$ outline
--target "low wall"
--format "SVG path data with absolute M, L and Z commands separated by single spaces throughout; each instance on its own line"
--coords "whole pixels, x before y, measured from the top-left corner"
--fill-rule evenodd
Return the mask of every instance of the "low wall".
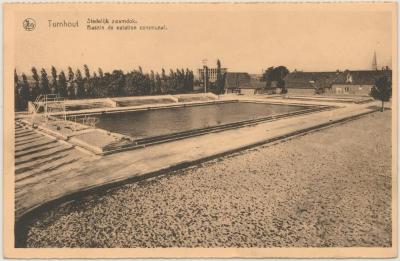
M 96 108 L 113 107 L 117 107 L 117 106 L 116 102 L 111 99 L 107 98 L 103 99 L 99 99 L 83 100 L 69 100 L 65 102 L 65 106 L 67 111 L 76 110 L 89 109 Z
M 203 101 L 218 100 L 218 96 L 212 93 L 199 93 L 197 94 L 184 94 L 174 95 L 178 100 L 180 102 L 186 102 L 199 101 Z
M 141 105 L 160 104 L 176 103 L 178 100 L 177 98 L 171 95 L 162 95 L 158 96 L 135 96 L 129 97 L 111 98 L 112 100 L 116 102 L 117 107 L 139 106 Z
M 243 88 L 240 90 L 240 94 L 247 95 L 255 95 L 256 93 L 256 89 L 248 88 Z
M 298 88 L 288 88 L 288 94 L 291 95 L 313 95 L 315 94 L 315 90 L 314 89 Z

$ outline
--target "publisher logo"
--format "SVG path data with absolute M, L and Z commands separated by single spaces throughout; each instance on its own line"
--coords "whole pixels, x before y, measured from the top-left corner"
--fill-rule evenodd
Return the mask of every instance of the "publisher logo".
M 30 18 L 26 18 L 23 22 L 23 28 L 27 31 L 33 31 L 36 27 L 36 23 L 34 19 Z

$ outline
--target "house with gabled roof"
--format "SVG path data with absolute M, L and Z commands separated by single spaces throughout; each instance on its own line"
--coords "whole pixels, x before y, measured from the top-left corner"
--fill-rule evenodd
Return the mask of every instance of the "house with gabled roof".
M 333 84 L 325 90 L 329 93 L 341 95 L 360 95 L 367 96 L 370 92 L 375 83 L 375 80 L 383 76 L 387 76 L 390 80 L 392 76 L 392 71 L 387 69 L 383 70 L 373 70 L 355 71 L 351 71 L 347 70 L 340 74 Z

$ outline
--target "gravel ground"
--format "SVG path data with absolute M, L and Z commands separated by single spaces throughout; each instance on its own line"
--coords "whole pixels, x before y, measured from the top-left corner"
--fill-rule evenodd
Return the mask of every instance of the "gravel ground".
M 355 121 L 337 126 L 271 146 L 260 147 L 172 173 L 165 176 L 119 187 L 72 202 L 66 203 L 39 215 L 28 228 L 26 243 L 28 247 L 310 247 L 329 247 L 372 246 L 391 247 L 391 140 L 390 111 L 372 114 Z

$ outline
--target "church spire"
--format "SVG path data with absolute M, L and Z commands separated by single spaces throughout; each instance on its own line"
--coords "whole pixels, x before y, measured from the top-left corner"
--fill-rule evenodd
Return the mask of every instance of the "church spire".
M 374 49 L 374 53 L 372 63 L 372 70 L 377 70 L 377 63 L 376 52 Z

